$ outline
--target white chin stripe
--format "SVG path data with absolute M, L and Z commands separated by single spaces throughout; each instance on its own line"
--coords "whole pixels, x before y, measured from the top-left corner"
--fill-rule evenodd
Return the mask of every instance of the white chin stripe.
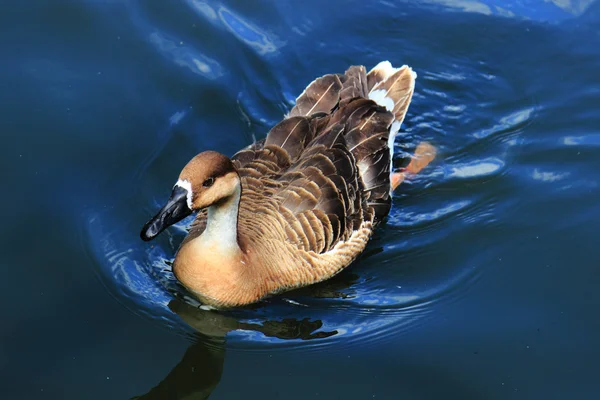
M 187 194 L 186 199 L 188 208 L 191 210 L 193 209 L 192 206 L 193 206 L 192 201 L 192 187 L 190 182 L 186 180 L 180 180 L 182 179 L 178 180 L 175 186 L 178 186 L 186 190 Z

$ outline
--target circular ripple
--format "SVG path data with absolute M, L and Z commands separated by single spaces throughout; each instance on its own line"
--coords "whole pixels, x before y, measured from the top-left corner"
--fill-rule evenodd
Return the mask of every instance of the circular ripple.
M 162 135 L 155 151 L 140 167 L 126 187 L 157 187 L 157 193 L 139 193 L 86 217 L 86 245 L 96 262 L 98 274 L 111 294 L 129 309 L 185 335 L 198 334 L 214 337 L 228 336 L 228 348 L 262 350 L 283 347 L 290 349 L 318 349 L 335 343 L 345 345 L 380 340 L 415 327 L 442 305 L 462 295 L 480 277 L 487 264 L 501 253 L 499 238 L 507 233 L 500 217 L 510 205 L 497 199 L 510 197 L 511 187 L 505 176 L 524 129 L 532 122 L 538 110 L 526 101 L 515 105 L 515 88 L 486 62 L 455 58 L 448 64 L 437 63 L 437 46 L 414 49 L 432 70 L 421 68 L 415 94 L 395 154 L 412 153 L 419 142 L 426 139 L 438 147 L 438 159 L 420 175 L 404 183 L 394 195 L 394 206 L 386 223 L 379 228 L 364 254 L 349 268 L 327 282 L 268 299 L 250 307 L 227 311 L 205 310 L 180 287 L 170 270 L 170 263 L 191 219 L 171 227 L 149 245 L 139 240 L 139 230 L 148 217 L 158 209 L 169 183 L 161 171 L 183 157 L 176 150 L 192 144 L 202 151 L 197 141 L 207 139 L 218 150 L 230 154 L 240 141 L 248 144 L 252 136 L 263 135 L 290 106 L 291 92 L 298 92 L 296 80 L 313 74 L 305 70 L 313 64 L 292 70 L 277 69 L 280 39 L 228 9 L 210 7 L 200 2 L 185 2 L 194 12 L 180 15 L 189 19 L 188 24 L 161 22 L 161 10 L 150 8 L 132 11 L 140 32 L 154 51 L 170 63 L 173 72 L 212 82 L 218 87 L 219 104 L 238 105 L 234 117 L 217 109 L 201 114 L 211 103 L 190 99 L 191 105 L 173 108 L 168 131 L 183 124 L 176 138 L 169 134 Z M 222 135 L 197 135 L 201 123 L 208 133 L 211 127 L 224 131 L 246 126 L 247 130 L 234 137 Z M 204 48 L 207 44 L 198 39 L 196 28 L 219 38 L 223 46 Z M 228 62 L 226 49 L 237 49 L 239 57 Z M 373 63 L 390 55 L 369 54 Z M 311 45 L 300 49 L 320 58 Z M 539 179 L 549 179 L 550 175 L 538 172 Z M 157 182 L 140 182 L 152 175 Z M 472 243 L 472 250 L 465 253 L 465 243 Z M 195 18 L 203 18 L 206 24 L 197 24 Z M 398 43 L 389 43 L 395 54 Z
M 365 255 L 349 269 L 327 282 L 271 298 L 249 307 L 228 311 L 205 310 L 181 288 L 171 273 L 170 266 L 177 244 L 183 237 L 185 225 L 181 224 L 169 231 L 153 245 L 147 245 L 137 238 L 137 226 L 131 221 L 119 221 L 114 208 L 88 217 L 89 245 L 98 265 L 101 278 L 111 293 L 130 310 L 166 325 L 180 334 L 189 334 L 195 331 L 208 336 L 228 336 L 228 347 L 244 349 L 271 349 L 276 347 L 316 349 L 334 342 L 351 343 L 355 341 L 380 340 L 386 336 L 409 328 L 429 314 L 434 304 L 474 277 L 474 272 L 479 270 L 476 265 L 458 270 L 450 267 L 450 275 L 427 279 L 429 272 L 423 271 L 423 275 L 403 272 L 403 264 L 411 261 L 406 259 L 406 248 L 378 239 L 373 240 Z M 419 254 L 415 254 L 412 263 L 418 263 Z

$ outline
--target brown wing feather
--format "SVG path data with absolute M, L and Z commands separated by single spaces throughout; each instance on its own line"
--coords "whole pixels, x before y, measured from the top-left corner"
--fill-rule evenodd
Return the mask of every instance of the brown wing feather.
M 340 93 L 340 106 L 343 106 L 353 99 L 363 97 L 367 97 L 368 91 L 366 71 L 364 66 L 352 66 L 346 71 L 345 75 L 346 79 L 344 80 L 342 89 Z
M 328 251 L 341 240 L 347 240 L 352 232 L 362 221 L 363 214 L 356 194 L 362 192 L 362 187 L 359 181 L 355 157 L 348 149 L 344 134 L 345 130 L 344 124 L 338 123 L 327 127 L 323 124 L 323 131 L 316 133 L 316 138 L 310 142 L 299 158 L 278 180 L 283 183 L 276 196 L 284 207 L 294 216 L 293 225 L 297 227 L 296 221 L 304 228 L 311 227 L 310 233 L 305 233 L 306 239 L 302 244 L 308 244 L 308 250 L 318 253 Z M 288 236 L 288 240 L 296 240 L 295 235 L 303 236 L 297 228 Z M 307 191 L 306 182 L 312 182 L 311 189 Z M 321 229 L 317 229 L 312 225 L 320 223 Z
M 300 116 L 311 116 L 317 113 L 330 113 L 339 102 L 340 92 L 342 88 L 342 84 L 338 76 L 333 74 L 326 75 L 313 81 L 297 99 L 295 107 L 291 111 L 289 117 Z
M 369 84 L 364 67 L 350 67 L 345 75 L 328 75 L 313 82 L 298 99 L 297 104 L 288 117 L 273 128 L 263 143 L 241 151 L 233 159 L 240 165 L 241 176 L 264 181 L 273 181 L 272 190 L 269 194 L 279 206 L 279 211 L 283 218 L 287 240 L 305 250 L 318 253 L 330 250 L 340 241 L 345 241 L 365 221 L 382 218 L 387 212 L 385 207 L 389 202 L 389 167 L 390 159 L 387 141 L 393 115 L 367 98 Z
M 266 138 L 265 144 L 278 146 L 287 152 L 290 160 L 296 160 L 303 151 L 305 147 L 312 139 L 314 135 L 314 127 L 310 122 L 308 118 L 300 116 L 297 116 L 285 119 L 271 129 Z
M 363 66 L 353 66 L 342 75 L 327 75 L 313 81 L 298 98 L 288 117 L 271 129 L 266 138 L 238 152 L 232 159 L 242 179 L 243 195 L 247 212 L 260 213 L 272 208 L 276 210 L 285 240 L 302 250 L 323 253 L 332 249 L 341 241 L 345 241 L 366 222 L 380 221 L 390 210 L 390 152 L 388 147 L 389 131 L 395 115 L 403 117 L 412 94 L 412 87 L 406 71 L 401 69 L 389 77 L 389 69 L 382 68 L 371 70 L 368 75 Z M 375 88 L 385 90 L 395 100 L 394 115 L 368 98 L 368 93 Z M 203 232 L 206 222 L 206 213 L 198 216 L 191 229 L 194 237 Z

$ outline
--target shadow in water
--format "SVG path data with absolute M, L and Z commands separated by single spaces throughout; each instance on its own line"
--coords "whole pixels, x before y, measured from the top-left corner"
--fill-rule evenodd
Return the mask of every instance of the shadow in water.
M 284 340 L 308 340 L 324 338 L 335 335 L 338 331 L 322 332 L 317 332 L 323 325 L 321 320 L 312 321 L 307 318 L 301 320 L 291 319 L 285 319 L 281 321 L 266 321 L 262 324 L 246 323 L 240 322 L 235 318 L 213 311 L 204 310 L 188 304 L 176 298 L 169 303 L 169 308 L 188 324 L 196 330 L 195 341 L 188 349 L 181 360 L 161 382 L 147 393 L 133 399 L 192 399 L 196 400 L 207 399 L 220 381 L 224 365 L 226 337 L 227 333 L 234 330 L 250 330 L 260 332 L 266 336 L 273 337 Z
M 281 320 L 267 320 L 261 323 L 242 322 L 233 316 L 218 311 L 206 310 L 188 303 L 184 300 L 176 298 L 170 301 L 168 305 L 169 309 L 180 317 L 184 322 L 195 330 L 194 341 L 187 350 L 181 360 L 160 383 L 145 394 L 132 398 L 141 400 L 160 399 L 188 399 L 198 400 L 207 399 L 217 386 L 221 378 L 226 352 L 226 336 L 229 332 L 240 330 L 259 332 L 266 336 L 283 340 L 307 340 L 322 339 L 336 335 L 339 331 L 318 331 L 324 326 L 321 320 L 285 318 Z M 346 298 L 350 295 L 344 292 L 360 277 L 352 273 L 344 273 L 328 281 L 293 291 L 298 296 L 322 298 Z
M 192 399 L 196 400 L 207 399 L 218 384 L 222 375 L 225 353 L 225 338 L 209 338 L 203 337 L 190 346 L 181 360 L 161 382 L 145 394 L 132 398 L 141 400 L 160 399 Z

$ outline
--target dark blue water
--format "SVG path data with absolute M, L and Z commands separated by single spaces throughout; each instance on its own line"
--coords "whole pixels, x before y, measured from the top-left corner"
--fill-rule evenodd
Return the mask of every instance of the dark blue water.
M 599 398 L 600 345 L 600 235 L 600 3 L 592 1 L 477 1 L 463 0 L 395 1 L 100 1 L 4 1 L 0 15 L 0 113 L 2 197 L 2 323 L 0 347 L 0 399 L 206 399 L 371 399 L 528 399 Z M 351 64 L 373 65 L 386 59 L 397 65 L 408 64 L 418 73 L 416 92 L 395 151 L 410 151 L 425 139 L 439 149 L 436 161 L 395 193 L 393 210 L 359 261 L 329 282 L 273 298 L 245 309 L 217 313 L 205 311 L 181 295 L 168 265 L 185 233 L 186 220 L 149 245 L 138 240 L 140 227 L 165 199 L 182 166 L 196 153 L 209 148 L 229 155 L 262 136 L 292 107 L 294 99 L 317 75 L 343 71 Z

